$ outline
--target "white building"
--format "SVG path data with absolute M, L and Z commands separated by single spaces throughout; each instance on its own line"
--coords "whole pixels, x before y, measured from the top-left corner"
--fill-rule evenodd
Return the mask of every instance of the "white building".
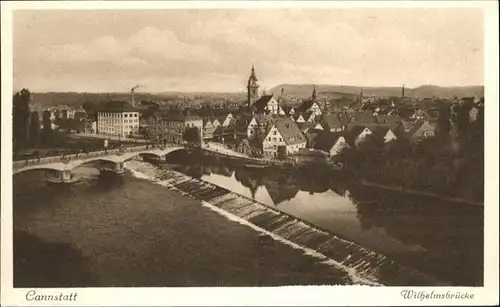
M 139 112 L 128 103 L 126 102 L 117 102 L 113 101 L 105 104 L 103 108 L 97 112 L 97 128 L 98 134 L 105 135 L 114 136 L 127 137 L 131 134 L 139 132 Z
M 265 156 L 271 158 L 281 157 L 293 154 L 306 147 L 307 140 L 300 131 L 296 123 L 287 118 L 281 118 L 275 120 L 274 124 L 268 132 L 263 142 L 263 151 Z

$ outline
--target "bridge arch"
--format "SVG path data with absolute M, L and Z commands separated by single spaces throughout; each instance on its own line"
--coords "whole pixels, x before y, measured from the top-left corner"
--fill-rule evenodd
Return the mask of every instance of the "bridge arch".
M 18 174 L 27 172 L 32 171 L 38 171 L 43 170 L 48 171 L 46 170 L 57 171 L 62 171 L 66 170 L 62 167 L 57 165 L 53 165 L 49 164 L 50 165 L 36 165 L 30 166 L 23 168 L 17 169 L 13 169 L 13 173 L 12 174 L 13 176 Z
M 127 161 L 135 157 L 137 157 L 143 155 L 150 155 L 162 158 L 174 152 L 184 149 L 184 147 L 171 147 L 173 148 L 168 148 L 160 150 L 146 150 L 138 152 L 125 153 L 122 157 L 124 157 L 122 161 L 123 162 Z
M 104 161 L 114 163 L 119 163 L 123 161 L 118 160 L 113 156 L 105 157 L 107 156 L 103 156 L 101 157 L 95 157 L 83 160 L 77 160 L 73 161 L 68 164 L 68 168 L 71 170 L 84 165 L 88 163 L 90 163 L 98 161 Z

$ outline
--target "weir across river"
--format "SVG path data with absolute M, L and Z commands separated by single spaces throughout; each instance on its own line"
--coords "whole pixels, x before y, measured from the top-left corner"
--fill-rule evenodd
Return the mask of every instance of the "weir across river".
M 251 227 L 297 248 L 301 248 L 306 253 L 322 258 L 324 262 L 347 270 L 355 283 L 373 285 L 443 285 L 447 284 L 417 270 L 400 264 L 379 253 L 364 247 L 352 241 L 341 238 L 304 220 L 292 216 L 276 208 L 272 208 L 257 201 L 213 184 L 186 175 L 170 169 L 162 169 L 155 179 L 163 185 L 203 202 L 202 204 L 220 213 L 229 215 L 238 222 L 245 223 Z

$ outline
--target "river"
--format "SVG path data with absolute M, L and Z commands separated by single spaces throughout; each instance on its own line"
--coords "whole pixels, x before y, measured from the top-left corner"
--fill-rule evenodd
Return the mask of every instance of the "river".
M 130 161 L 125 166 L 132 172 L 123 176 L 103 176 L 92 166 L 80 167 L 74 171 L 83 177 L 80 183 L 69 186 L 47 185 L 40 170 L 14 175 L 14 287 L 135 286 L 266 286 L 308 284 L 350 284 L 354 282 L 342 268 L 330 265 L 321 260 L 236 222 L 203 206 L 197 201 L 165 188 L 160 182 L 152 180 L 156 172 L 168 166 L 155 167 L 145 162 Z M 169 155 L 168 163 L 176 163 L 175 169 L 223 187 L 308 221 L 342 237 L 356 242 L 455 285 L 482 285 L 482 215 L 456 207 L 427 205 L 372 195 L 368 198 L 361 192 L 350 189 L 348 184 L 320 173 L 306 174 L 273 172 L 268 170 L 256 171 L 215 161 L 186 159 L 183 153 Z
M 321 169 L 315 169 L 308 172 L 282 172 L 275 170 L 250 170 L 241 165 L 233 165 L 205 157 L 201 159 L 187 159 L 179 153 L 169 157 L 168 162 L 176 164 L 176 169 L 206 181 L 223 187 L 310 222 L 337 235 L 383 253 L 396 260 L 455 285 L 479 286 L 483 284 L 483 207 L 468 207 L 458 204 L 450 204 L 434 201 L 404 198 L 390 193 L 378 193 L 358 187 L 354 187 L 344 180 Z

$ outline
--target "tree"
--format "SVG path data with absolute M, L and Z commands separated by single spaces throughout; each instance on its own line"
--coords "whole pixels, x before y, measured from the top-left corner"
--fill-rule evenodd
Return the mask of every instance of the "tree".
M 30 109 L 29 105 L 31 97 L 29 90 L 23 89 L 14 95 L 13 100 L 13 133 L 14 149 L 20 149 L 25 148 L 28 144 L 28 130 L 29 126 Z
M 186 142 L 198 144 L 200 143 L 200 133 L 198 128 L 196 127 L 186 127 L 185 131 L 184 132 L 183 137 Z
M 40 144 L 41 139 L 40 128 L 40 123 L 39 119 L 38 112 L 35 111 L 31 113 L 31 117 L 29 129 L 29 143 L 32 148 L 36 148 L 41 145 Z
M 86 112 L 87 114 L 91 116 L 95 114 L 97 111 L 97 103 L 88 101 L 85 101 L 82 106 L 82 107 Z
M 42 140 L 45 146 L 46 145 L 52 145 L 54 140 L 53 132 L 52 127 L 52 123 L 50 118 L 51 114 L 48 110 L 44 110 L 43 113 L 42 124 L 43 122 L 42 136 Z
M 438 122 L 437 131 L 440 137 L 445 139 L 449 137 L 450 133 L 451 126 L 450 121 L 450 105 L 446 102 L 442 102 L 442 103 L 439 108 Z
M 467 104 L 463 103 L 457 107 L 457 119 L 456 121 L 459 135 L 461 138 L 465 137 L 468 131 L 470 124 L 469 114 L 470 108 Z

